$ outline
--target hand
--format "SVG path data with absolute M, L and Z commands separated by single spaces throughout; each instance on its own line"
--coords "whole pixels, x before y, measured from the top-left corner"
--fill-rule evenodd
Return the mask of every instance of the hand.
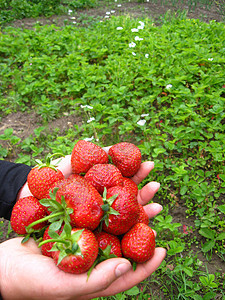
M 0 289 L 4 299 L 44 299 L 48 300 L 67 299 L 73 299 L 84 300 L 113 295 L 126 290 L 136 285 L 152 274 L 160 265 L 166 254 L 166 250 L 162 248 L 156 248 L 154 256 L 150 260 L 143 264 L 138 264 L 134 272 L 129 261 L 123 258 L 115 258 L 107 260 L 97 265 L 93 270 L 87 282 L 87 274 L 75 275 L 63 272 L 57 267 L 51 258 L 42 255 L 40 250 L 32 238 L 25 244 L 21 244 L 21 238 L 15 238 L 0 244 Z M 159 184 L 155 182 L 150 182 L 139 191 L 138 200 L 144 207 L 150 218 L 154 216 L 162 210 L 161 205 L 154 203 L 146 205 L 158 190 Z M 154 163 L 150 162 L 144 162 L 133 178 L 136 183 L 140 183 L 149 173 L 154 168 Z M 70 160 L 66 157 L 62 167 L 64 174 L 68 175 L 70 167 L 67 165 Z

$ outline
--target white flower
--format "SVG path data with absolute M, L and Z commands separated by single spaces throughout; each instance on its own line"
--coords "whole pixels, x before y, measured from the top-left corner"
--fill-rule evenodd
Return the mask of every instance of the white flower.
M 149 116 L 149 114 L 142 114 L 141 117 L 145 117 Z
M 93 107 L 89 105 L 80 105 L 81 108 L 84 108 L 93 109 Z
M 108 14 L 107 16 L 106 14 L 105 18 L 109 18 Z
M 138 29 L 136 28 L 131 29 L 132 32 L 138 32 Z
M 123 30 L 123 27 L 118 27 L 115 29 L 119 30 Z
M 213 61 L 213 58 L 208 58 L 209 61 Z
M 139 120 L 137 123 L 138 125 L 143 126 L 145 125 L 146 121 L 147 120 Z
M 138 36 L 136 36 L 135 39 L 135 41 L 140 41 L 144 39 L 142 38 L 141 38 Z
M 68 15 L 70 15 L 73 11 L 69 9 L 68 11 Z
M 87 123 L 89 123 L 95 120 L 94 116 L 93 118 L 92 116 L 88 121 L 87 119 Z
M 72 20 L 76 19 L 76 17 L 70 17 L 71 21 Z
M 90 137 L 92 138 L 84 138 L 85 141 L 92 141 L 94 138 L 94 136 Z
M 145 58 L 149 58 L 149 54 L 145 54 Z
M 133 54 L 131 55 L 136 56 L 136 53 L 134 52 L 131 53 Z
M 111 10 L 111 13 L 115 13 L 115 10 Z
M 143 23 L 145 22 L 139 21 L 139 23 L 143 28 L 145 24 Z
M 117 7 L 121 7 L 121 4 L 118 4 Z
M 110 12 L 106 12 L 106 15 L 110 15 Z
M 129 47 L 132 48 L 134 48 L 136 45 L 136 43 L 132 42 L 130 44 L 129 42 Z
M 168 84 L 167 86 L 166 84 L 166 89 L 171 89 L 172 88 L 172 84 Z
M 76 24 L 78 22 L 74 21 L 73 20 L 73 24 Z
M 144 26 L 140 26 L 142 25 L 138 26 L 138 29 L 142 29 L 140 30 L 144 29 Z

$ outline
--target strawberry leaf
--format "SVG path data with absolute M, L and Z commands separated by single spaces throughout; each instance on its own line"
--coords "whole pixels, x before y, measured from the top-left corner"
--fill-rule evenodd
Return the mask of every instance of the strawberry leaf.
M 66 252 L 66 250 L 62 250 L 62 252 L 61 250 L 58 258 L 57 265 L 59 265 L 64 258 L 68 256 L 69 253 Z
M 60 229 L 62 225 L 63 221 L 62 219 L 59 220 L 54 222 L 50 225 L 49 230 L 54 231 L 56 231 Z
M 60 238 L 59 234 L 54 231 L 51 231 L 49 227 L 48 235 L 53 239 L 59 239 Z

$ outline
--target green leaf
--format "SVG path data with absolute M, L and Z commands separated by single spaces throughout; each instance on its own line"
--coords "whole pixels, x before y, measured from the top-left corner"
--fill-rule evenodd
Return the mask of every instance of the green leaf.
M 212 300 L 216 299 L 217 294 L 215 292 L 211 291 L 207 293 L 203 296 L 202 300 Z
M 30 238 L 30 234 L 28 234 L 22 239 L 21 243 L 23 244 L 26 243 L 29 239 Z
M 54 222 L 50 225 L 49 230 L 52 231 L 56 231 L 60 229 L 62 225 L 63 221 L 62 219 L 59 220 Z
M 218 208 L 224 215 L 225 213 L 225 204 L 223 205 L 218 206 Z
M 223 232 L 219 234 L 216 238 L 216 240 L 225 240 L 225 232 Z
M 59 254 L 58 261 L 57 260 L 57 265 L 59 265 L 64 258 L 68 256 L 68 253 L 67 255 L 66 250 L 61 250 Z
M 200 234 L 206 238 L 213 239 L 214 239 L 215 235 L 215 232 L 212 230 L 208 228 L 203 228 L 199 230 L 199 234 Z
M 79 240 L 81 236 L 84 229 L 80 229 L 82 230 L 78 230 L 72 234 L 72 239 L 73 243 L 76 242 L 76 244 Z
M 215 241 L 214 240 L 210 240 L 208 241 L 202 246 L 202 250 L 203 252 L 207 252 L 213 249 L 214 245 L 215 245 Z
M 59 239 L 60 238 L 59 234 L 54 231 L 53 231 L 49 229 L 48 234 L 52 239 Z
M 138 287 L 136 286 L 135 286 L 130 289 L 126 291 L 125 292 L 126 295 L 131 296 L 135 296 L 140 294 L 140 291 Z
M 185 267 L 184 265 L 183 270 L 188 276 L 192 277 L 193 275 L 193 269 L 190 267 Z
M 188 187 L 186 186 L 182 186 L 180 190 L 180 194 L 182 195 L 186 194 L 187 190 L 188 192 Z
M 116 215 L 120 215 L 120 213 L 111 207 L 110 206 L 109 214 Z

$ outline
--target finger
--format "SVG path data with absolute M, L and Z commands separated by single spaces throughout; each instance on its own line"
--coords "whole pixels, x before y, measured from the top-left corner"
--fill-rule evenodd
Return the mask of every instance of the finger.
M 104 147 L 102 148 L 108 155 L 109 150 L 112 146 L 107 146 L 109 147 Z
M 146 161 L 146 162 L 141 163 L 140 167 L 136 174 L 131 178 L 136 184 L 138 184 L 149 175 L 150 171 L 154 168 L 154 162 L 150 161 Z
M 147 205 L 146 206 L 145 204 L 144 209 L 147 214 L 149 218 L 153 218 L 154 217 L 161 212 L 163 208 L 160 204 L 156 203 L 152 203 Z
M 153 198 L 155 194 L 158 190 L 160 186 L 160 183 L 156 182 L 149 182 L 148 184 L 144 186 L 140 191 L 139 189 L 137 200 L 138 198 L 138 202 L 142 205 L 144 205 L 146 204 Z
M 68 177 L 72 174 L 71 157 L 71 155 L 66 155 L 66 156 L 59 159 L 54 160 L 53 163 L 59 164 L 57 168 L 62 172 L 66 179 Z
M 89 278 L 87 280 L 87 274 L 83 274 L 79 275 L 79 294 L 83 296 L 85 300 L 93 298 L 88 298 L 86 295 L 95 293 L 99 294 L 106 289 L 116 280 L 127 272 L 129 272 L 132 268 L 132 267 L 129 261 L 123 258 L 113 258 L 105 261 L 97 265 L 92 271 Z M 73 288 L 75 293 L 77 292 L 77 288 L 76 284 L 73 284 L 73 276 L 71 276 L 71 280 L 69 284 L 70 289 L 69 294 L 73 295 Z M 83 299 L 82 297 L 78 299 Z M 68 287 L 67 292 L 68 294 Z
M 112 283 L 107 289 L 101 292 L 96 293 L 92 294 L 87 297 L 82 299 L 92 299 L 96 297 L 105 297 L 116 294 L 129 289 L 138 284 L 145 279 L 151 275 L 160 265 L 164 259 L 166 255 L 166 250 L 163 248 L 156 248 L 155 251 L 154 255 L 150 260 L 145 263 L 141 264 L 137 264 L 137 267 L 135 271 L 131 269 L 119 278 Z

